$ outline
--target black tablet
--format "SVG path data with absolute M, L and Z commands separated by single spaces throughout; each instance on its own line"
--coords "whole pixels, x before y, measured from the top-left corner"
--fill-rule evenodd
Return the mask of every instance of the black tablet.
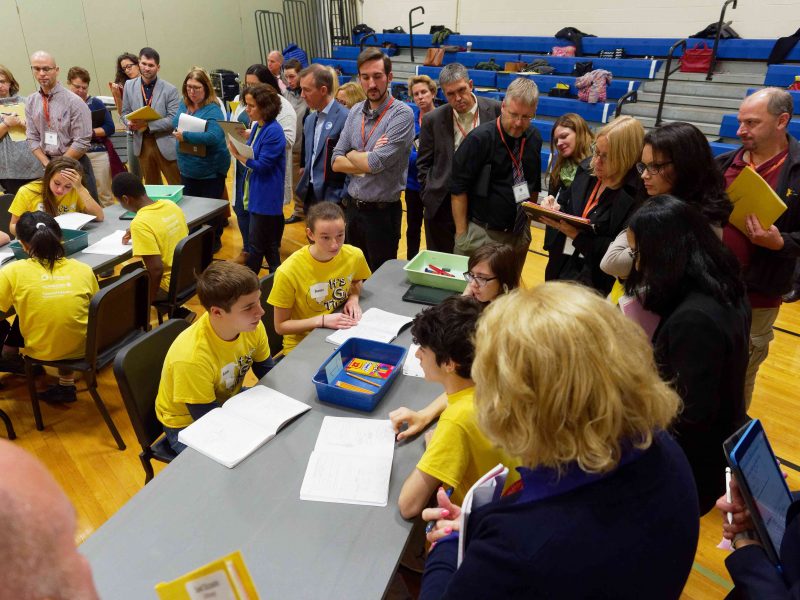
M 402 298 L 404 301 L 429 305 L 437 305 L 450 296 L 458 294 L 458 292 L 414 284 L 412 284 Z
M 792 501 L 792 497 L 770 444 L 759 420 L 755 419 L 744 426 L 725 442 L 724 446 L 726 457 L 734 474 L 764 549 L 772 562 L 779 566 L 779 553 L 786 525 L 786 517 Z

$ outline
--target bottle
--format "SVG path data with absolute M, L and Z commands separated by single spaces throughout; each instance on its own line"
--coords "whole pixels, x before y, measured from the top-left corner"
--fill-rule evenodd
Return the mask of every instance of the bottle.
M 467 52 L 471 52 L 472 50 L 472 42 L 470 41 L 468 41 L 466 45 L 466 50 Z

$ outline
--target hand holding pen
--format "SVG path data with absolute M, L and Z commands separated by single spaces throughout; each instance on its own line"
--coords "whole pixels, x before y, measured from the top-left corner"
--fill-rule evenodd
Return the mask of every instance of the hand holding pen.
M 444 487 L 439 487 L 437 494 L 437 498 L 438 508 L 426 508 L 422 513 L 423 520 L 429 521 L 426 530 L 426 537 L 429 542 L 433 543 L 455 531 L 459 531 L 460 527 L 460 522 L 461 508 L 450 501 L 450 496 L 452 493 L 453 487 L 446 492 Z

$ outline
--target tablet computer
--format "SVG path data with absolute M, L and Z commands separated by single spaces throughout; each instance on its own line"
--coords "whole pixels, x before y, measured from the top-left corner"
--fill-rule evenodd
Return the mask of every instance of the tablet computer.
M 414 284 L 412 284 L 402 298 L 404 301 L 428 305 L 437 305 L 449 296 L 456 295 L 458 292 Z
M 759 420 L 754 419 L 739 430 L 724 443 L 725 454 L 738 484 L 763 547 L 771 561 L 776 565 L 780 564 L 779 553 L 786 525 L 786 517 L 792 501 L 792 497 L 770 444 Z

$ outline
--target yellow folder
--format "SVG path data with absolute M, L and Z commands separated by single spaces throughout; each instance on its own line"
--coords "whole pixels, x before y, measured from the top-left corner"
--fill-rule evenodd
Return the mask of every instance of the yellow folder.
M 259 600 L 259 596 L 248 571 L 240 551 L 235 551 L 173 581 L 157 584 L 155 588 L 160 600 L 193 600 L 197 598 L 210 598 L 244 600 Z
M 726 190 L 733 205 L 733 210 L 730 216 L 730 223 L 742 232 L 748 234 L 745 223 L 746 215 L 755 214 L 764 229 L 769 229 L 787 208 L 783 201 L 763 178 L 754 170 L 747 165 Z
M 24 103 L 18 102 L 16 103 L 0 104 L 0 115 L 13 115 L 19 117 L 24 123 L 25 119 L 25 108 Z M 26 129 L 24 125 L 11 127 L 8 135 L 13 142 L 26 140 Z
M 161 115 L 149 106 L 146 105 L 132 112 L 125 117 L 128 120 L 135 120 L 152 121 L 157 120 L 163 118 Z

